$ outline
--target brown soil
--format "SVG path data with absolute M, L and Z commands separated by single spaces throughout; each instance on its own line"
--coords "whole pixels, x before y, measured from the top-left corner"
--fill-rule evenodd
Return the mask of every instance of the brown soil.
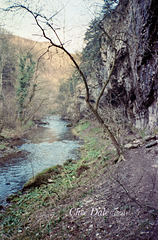
M 93 179 L 87 184 L 71 192 L 69 198 L 65 199 L 56 209 L 55 214 L 69 206 L 69 209 L 63 214 L 61 222 L 54 226 L 53 230 L 49 237 L 49 238 L 45 237 L 44 239 L 51 239 L 52 235 L 57 239 L 85 239 L 89 240 L 102 239 L 134 240 L 138 239 L 147 240 L 158 240 L 158 178 L 157 174 L 158 164 L 158 146 L 153 146 L 152 148 L 148 149 L 143 146 L 138 148 L 125 151 L 125 157 L 126 161 L 119 163 L 108 168 L 104 168 L 104 172 Z M 82 192 L 82 197 L 79 206 L 77 206 L 77 202 Z M 87 192 L 87 196 L 83 197 L 83 196 Z M 85 177 L 87 173 L 83 173 Z M 93 189 L 91 193 L 89 191 Z

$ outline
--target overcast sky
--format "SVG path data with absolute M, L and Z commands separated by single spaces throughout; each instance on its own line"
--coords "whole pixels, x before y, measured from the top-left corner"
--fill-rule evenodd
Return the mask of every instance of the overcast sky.
M 61 11 L 54 17 L 54 22 L 56 27 L 60 28 L 60 36 L 64 42 L 67 42 L 67 48 L 68 48 L 74 51 L 78 50 L 80 51 L 83 45 L 84 34 L 90 21 L 92 20 L 99 10 L 104 1 L 102 0 L 35 0 L 30 2 L 33 4 L 38 4 L 37 6 L 41 8 L 46 16 L 50 16 L 56 12 Z M 15 14 L 1 14 L 1 25 L 3 25 L 5 29 L 9 30 L 12 34 L 31 39 L 35 40 L 44 41 L 44 39 L 40 37 L 41 33 L 36 25 L 35 26 L 34 20 L 31 15 L 20 12 Z M 0 0 L 1 7 L 8 6 L 9 0 Z M 16 3 L 23 1 L 14 1 Z

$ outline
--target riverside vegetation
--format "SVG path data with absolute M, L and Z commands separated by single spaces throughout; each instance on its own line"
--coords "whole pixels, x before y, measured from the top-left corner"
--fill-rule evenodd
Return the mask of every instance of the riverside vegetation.
M 69 159 L 61 166 L 59 165 L 53 167 L 45 170 L 28 181 L 24 186 L 23 191 L 9 197 L 7 201 L 11 201 L 10 205 L 5 210 L 1 212 L 1 225 L 0 229 L 2 239 L 12 238 L 21 239 L 41 239 L 52 235 L 53 229 L 60 222 L 61 222 L 68 210 L 76 206 L 80 206 L 80 200 L 93 192 L 93 184 L 89 187 L 89 182 L 99 174 L 97 173 L 104 171 L 104 168 L 107 164 L 115 155 L 115 150 L 109 151 L 110 144 L 107 140 L 107 146 L 103 141 L 102 137 L 102 132 L 98 126 L 93 127 L 91 122 L 83 119 L 73 131 L 76 135 L 83 136 L 84 144 L 80 153 L 80 159 L 76 161 Z M 76 200 L 68 207 L 66 206 L 69 201 L 69 197 Z M 65 208 L 58 209 L 60 203 L 66 201 Z M 59 233 L 62 240 L 62 228 L 60 233 L 56 232 L 57 236 Z M 83 189 L 85 185 L 88 186 L 87 190 Z M 47 218 L 49 214 L 50 219 Z M 51 239 L 54 239 L 53 235 Z M 56 236 L 55 239 L 59 239 Z
M 98 125 L 94 121 L 84 120 L 79 122 L 73 130 L 73 133 L 77 135 L 85 141 L 80 152 L 80 158 L 76 161 L 69 159 L 62 165 L 57 165 L 38 174 L 27 182 L 24 186 L 23 190 L 14 195 L 10 196 L 7 200 L 11 203 L 1 211 L 0 218 L 0 232 L 1 239 L 72 239 L 99 239 L 146 239 L 150 236 L 155 240 L 154 235 L 157 230 L 156 225 L 158 211 L 152 205 L 143 191 L 143 198 L 139 196 L 139 191 L 135 190 L 138 194 L 134 197 L 133 185 L 137 184 L 141 191 L 141 182 L 139 174 L 132 170 L 133 166 L 129 165 L 125 168 L 127 164 L 132 164 L 128 154 L 125 154 L 128 161 L 118 164 L 114 164 L 117 157 L 117 153 L 110 140 L 106 139 Z M 143 165 L 147 154 L 143 155 L 141 150 L 138 152 L 140 159 L 135 156 L 135 148 L 132 151 L 133 159 L 140 161 L 144 156 Z M 149 181 L 143 182 L 143 186 L 149 186 Z M 129 180 L 131 189 L 126 186 Z M 140 165 L 136 169 L 143 169 Z M 157 196 L 152 195 L 152 200 Z M 151 181 L 157 182 L 156 178 Z M 132 180 L 129 178 L 132 173 Z

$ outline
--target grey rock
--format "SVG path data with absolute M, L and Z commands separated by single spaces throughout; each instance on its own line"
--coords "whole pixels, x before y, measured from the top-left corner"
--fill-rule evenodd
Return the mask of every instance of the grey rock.
M 133 144 L 137 144 L 138 145 L 142 144 L 142 140 L 141 139 L 137 139 L 133 141 Z
M 140 144 L 136 143 L 138 144 L 134 143 L 127 143 L 129 144 L 125 144 L 124 146 L 126 149 L 130 149 L 139 147 Z
M 158 149 L 155 149 L 155 155 L 158 155 Z
M 157 145 L 157 141 L 152 141 L 154 142 L 151 142 L 145 145 L 146 148 L 150 148 L 156 145 Z
M 154 135 L 150 136 L 146 136 L 144 140 L 146 141 L 155 140 L 156 140 L 156 136 Z

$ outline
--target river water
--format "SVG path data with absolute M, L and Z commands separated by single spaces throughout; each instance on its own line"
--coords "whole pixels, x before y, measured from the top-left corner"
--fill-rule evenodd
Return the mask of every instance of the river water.
M 16 146 L 22 151 L 22 154 L 14 155 L 5 161 L 0 166 L 0 204 L 5 204 L 8 196 L 22 189 L 23 186 L 29 178 L 33 177 L 34 175 L 43 170 L 57 164 L 62 164 L 68 159 L 77 159 L 77 150 L 81 145 L 81 141 L 75 140 L 68 127 L 67 126 L 67 122 L 61 120 L 59 116 L 50 116 L 43 120 L 49 123 L 31 130 L 25 137 L 23 145 Z

